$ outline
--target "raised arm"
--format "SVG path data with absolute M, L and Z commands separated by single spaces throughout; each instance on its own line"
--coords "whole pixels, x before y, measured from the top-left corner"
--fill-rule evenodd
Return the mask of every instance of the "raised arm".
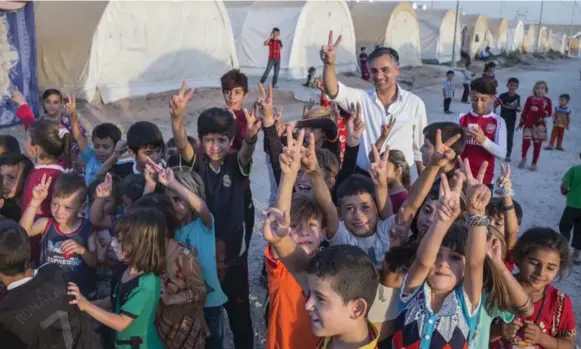
M 188 102 L 192 97 L 194 93 L 194 89 L 187 90 L 187 85 L 185 81 L 183 81 L 178 95 L 172 97 L 169 103 L 170 114 L 172 126 L 172 131 L 180 157 L 188 162 L 194 162 L 196 154 L 196 151 L 188 141 L 183 119 L 186 107 Z
M 111 197 L 112 191 L 112 187 L 113 183 L 111 173 L 106 173 L 104 182 L 103 182 L 97 186 L 96 191 L 96 196 L 94 201 L 90 208 L 89 215 L 90 220 L 92 224 L 98 227 L 105 229 L 113 229 L 113 218 L 105 212 L 105 206 L 107 198 Z
M 505 210 L 504 216 L 505 228 L 505 241 L 509 252 L 516 244 L 518 237 L 519 224 L 512 196 L 513 194 L 511 176 L 511 170 L 510 165 L 501 164 L 501 175 L 497 181 L 497 188 L 502 191 Z
M 380 137 L 376 140 L 375 144 L 375 148 L 380 151 L 381 151 L 387 140 L 395 123 L 395 118 L 393 115 L 390 117 L 390 121 L 386 124 L 384 124 L 383 123 Z M 368 155 L 370 162 L 374 162 L 375 161 L 374 154 L 374 150 L 372 149 Z
M 247 123 L 247 132 L 243 142 L 242 147 L 238 155 L 240 164 L 244 166 L 250 165 L 255 148 L 258 132 L 263 128 L 263 121 L 267 122 L 270 127 L 274 124 L 274 106 L 273 102 L 274 96 L 272 85 L 269 85 L 268 94 L 260 83 L 259 85 L 260 97 L 250 112 L 246 108 L 244 111 Z M 262 116 L 257 115 L 258 109 L 260 109 Z
M 341 42 L 342 36 L 340 35 L 334 43 L 333 40 L 333 31 L 330 31 L 327 45 L 323 45 L 320 52 L 320 57 L 324 64 L 322 77 L 323 81 L 323 86 L 326 94 L 332 99 L 336 98 L 339 91 L 338 81 L 335 68 L 336 54 L 337 49 Z
M 35 236 L 43 233 L 47 223 L 48 219 L 44 218 L 41 218 L 35 221 L 36 214 L 43 201 L 47 198 L 52 180 L 52 177 L 48 177 L 44 174 L 40 183 L 33 188 L 32 194 L 32 198 L 28 206 L 27 206 L 20 219 L 19 224 L 25 229 L 29 236 Z
M 68 94 L 67 97 L 68 101 L 65 106 L 67 110 L 71 123 L 71 128 L 72 134 L 78 145 L 80 152 L 84 154 L 87 144 L 87 139 L 83 134 L 81 128 L 80 122 L 78 118 L 76 103 L 76 96 Z
M 116 145 L 113 153 L 101 166 L 97 172 L 95 176 L 96 177 L 104 176 L 110 171 L 120 158 L 127 150 L 127 145 L 126 141 L 119 140 Z
M 389 146 L 385 149 L 384 153 L 380 156 L 376 146 L 372 146 L 373 160 L 370 170 L 372 180 L 375 186 L 375 191 L 376 203 L 380 218 L 384 220 L 393 215 L 393 210 L 391 201 L 389 196 L 388 185 L 388 172 L 387 167 L 389 156 Z

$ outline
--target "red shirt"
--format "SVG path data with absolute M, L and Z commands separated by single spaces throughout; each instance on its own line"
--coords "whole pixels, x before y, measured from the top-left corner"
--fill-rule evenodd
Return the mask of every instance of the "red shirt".
M 34 114 L 32 110 L 27 104 L 22 104 L 24 105 L 19 106 L 16 111 L 15 114 L 22 122 L 26 131 L 29 128 L 31 124 L 35 122 L 35 118 Z
M 495 162 L 496 157 L 474 139 L 466 139 L 465 149 L 460 158 L 468 158 L 473 175 L 476 177 L 482 164 L 487 161 L 488 165 L 484 179 L 484 184 L 492 184 L 494 176 Z M 499 136 L 500 130 L 504 126 L 500 117 L 493 113 L 480 116 L 472 113 L 468 113 L 460 116 L 458 124 L 463 128 L 467 128 L 473 124 L 477 124 L 489 140 L 497 144 L 505 144 L 506 140 L 501 140 Z
M 347 118 L 340 114 L 337 118 L 338 138 L 340 146 L 340 164 L 342 164 L 347 143 L 347 137 L 348 137 L 346 124 Z M 322 94 L 320 100 L 320 106 L 331 107 L 331 102 L 326 98 L 325 99 Z
M 281 41 L 279 40 L 270 39 L 268 43 L 269 51 L 269 55 L 268 59 L 271 60 L 280 60 L 281 49 L 283 46 Z
M 536 125 L 545 125 L 544 119 L 551 115 L 552 107 L 552 103 L 550 99 L 546 97 L 539 98 L 534 96 L 529 96 L 526 101 L 523 110 L 521 114 L 521 118 L 519 126 L 526 128 L 531 128 Z M 539 109 L 536 111 L 532 111 L 530 108 L 534 106 Z
M 576 325 L 571 302 L 568 296 L 552 286 L 548 285 L 545 290 L 545 294 L 542 299 L 534 303 L 534 313 L 530 316 L 526 318 L 518 318 L 522 322 L 529 321 L 534 323 L 541 328 L 542 331 L 554 337 L 574 337 L 576 334 Z M 497 341 L 493 344 L 493 349 L 501 349 L 508 348 L 512 349 L 515 345 L 506 340 L 502 339 Z M 515 338 L 519 343 L 517 346 L 529 348 L 543 348 L 539 346 L 529 346 L 524 342 L 522 328 L 517 334 Z

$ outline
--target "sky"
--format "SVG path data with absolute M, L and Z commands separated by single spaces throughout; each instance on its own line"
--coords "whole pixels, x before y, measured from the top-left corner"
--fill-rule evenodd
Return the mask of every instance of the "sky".
M 541 11 L 541 1 L 496 1 L 466 0 L 460 2 L 460 11 L 469 14 L 483 14 L 490 18 L 504 17 L 510 20 L 519 19 L 526 23 L 538 23 Z M 581 1 L 575 1 L 576 8 L 574 13 L 573 8 L 574 1 L 546 0 L 544 3 L 542 22 L 546 24 L 565 24 L 570 25 L 573 18 L 574 24 L 581 24 Z M 456 1 L 413 1 L 420 5 L 425 5 L 428 7 L 454 9 L 456 8 Z

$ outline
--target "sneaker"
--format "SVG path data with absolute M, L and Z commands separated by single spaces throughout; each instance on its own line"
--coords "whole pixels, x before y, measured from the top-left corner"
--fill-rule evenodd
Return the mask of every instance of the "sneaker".
M 510 163 L 511 161 L 511 157 L 509 156 L 507 156 L 504 160 L 505 163 Z
M 526 159 L 523 159 L 519 162 L 518 167 L 518 168 L 523 169 L 524 169 L 524 168 L 526 164 Z
M 452 112 L 450 111 L 444 111 L 445 114 L 452 114 Z
M 554 149 L 554 148 L 550 146 L 547 146 L 543 149 L 545 150 L 549 150 L 550 151 Z
M 564 148 L 560 147 L 556 147 L 556 150 L 561 151 L 565 151 Z

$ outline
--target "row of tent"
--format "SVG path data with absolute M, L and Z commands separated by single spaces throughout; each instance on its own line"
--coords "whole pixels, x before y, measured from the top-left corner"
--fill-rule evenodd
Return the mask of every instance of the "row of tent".
M 268 48 L 263 45 L 273 27 L 280 28 L 282 43 L 281 76 L 292 79 L 303 79 L 312 65 L 320 72 L 319 48 L 326 42 L 330 30 L 342 34 L 343 39 L 337 56 L 337 69 L 341 72 L 357 70 L 359 49 L 364 46 L 370 51 L 376 44 L 390 46 L 398 50 L 402 66 L 420 66 L 425 59 L 447 62 L 451 61 L 455 27 L 457 60 L 461 49 L 473 56 L 485 47 L 490 47 L 494 54 L 503 51 L 546 51 L 551 49 L 565 53 L 568 37 L 541 26 L 538 40 L 536 26 L 499 19 L 489 19 L 481 15 L 461 15 L 457 24 L 455 11 L 430 9 L 416 12 L 407 2 L 348 3 L 344 1 L 239 1 L 225 2 L 217 1 L 175 2 L 81 1 L 70 2 L 38 1 L 35 5 L 39 85 L 41 89 L 56 87 L 89 100 L 100 99 L 106 103 L 125 98 L 172 90 L 185 78 L 190 86 L 216 86 L 220 75 L 231 68 L 239 68 L 251 75 L 262 73 L 267 62 Z

